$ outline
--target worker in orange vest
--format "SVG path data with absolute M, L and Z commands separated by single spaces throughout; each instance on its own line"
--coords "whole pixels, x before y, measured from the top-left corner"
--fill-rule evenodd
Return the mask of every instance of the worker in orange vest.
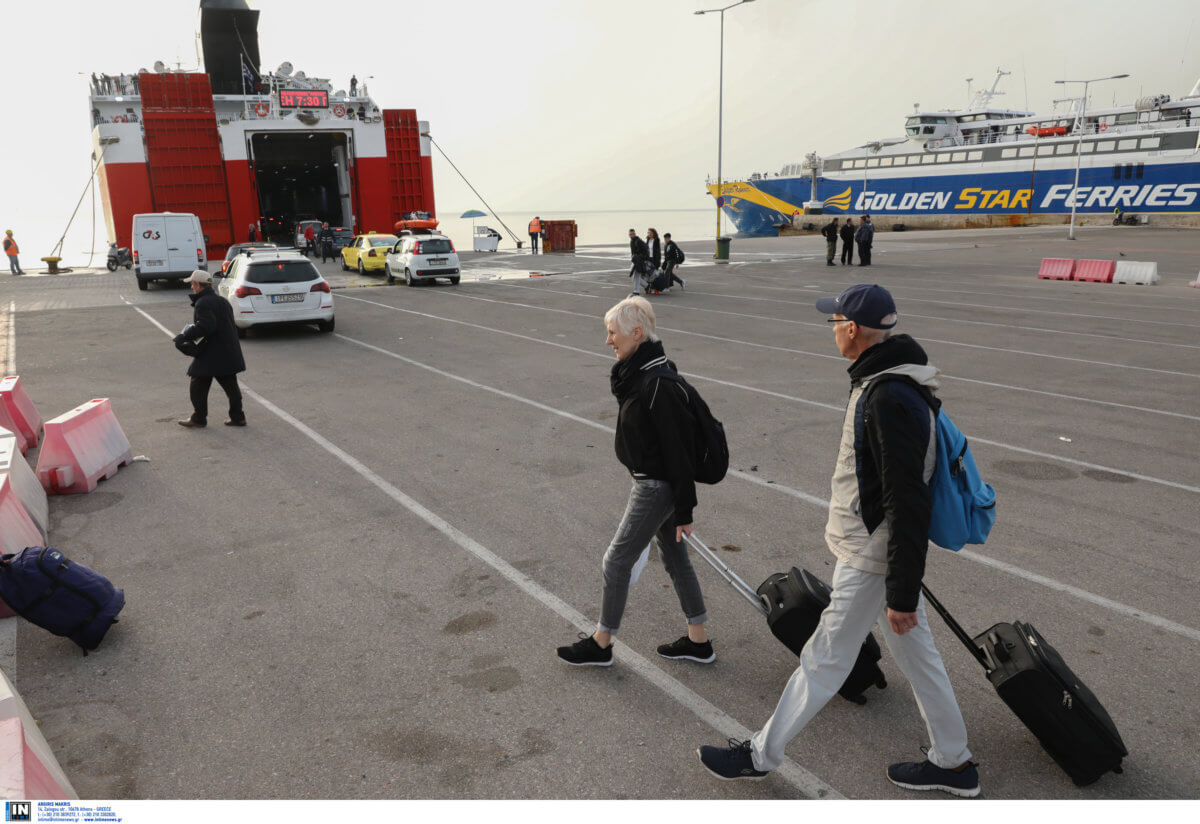
M 536 216 L 530 222 L 528 226 L 528 230 L 530 238 L 531 252 L 534 254 L 538 253 L 538 240 L 541 234 L 542 228 L 540 217 Z
M 10 270 L 13 275 L 23 275 L 24 273 L 19 264 L 18 256 L 19 252 L 18 246 L 13 236 L 13 230 L 7 230 L 3 243 L 3 248 L 9 260 Z

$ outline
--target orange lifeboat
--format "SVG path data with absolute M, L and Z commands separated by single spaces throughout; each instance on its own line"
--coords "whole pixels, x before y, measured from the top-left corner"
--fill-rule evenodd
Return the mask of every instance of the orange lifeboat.
M 420 229 L 424 229 L 432 231 L 437 229 L 439 221 L 431 216 L 428 212 L 411 212 L 405 214 L 401 220 L 397 221 L 394 225 L 394 229 L 397 233 L 404 230 Z
M 1031 126 L 1026 129 L 1027 133 L 1037 137 L 1058 136 L 1067 134 L 1068 130 L 1066 126 L 1040 127 Z

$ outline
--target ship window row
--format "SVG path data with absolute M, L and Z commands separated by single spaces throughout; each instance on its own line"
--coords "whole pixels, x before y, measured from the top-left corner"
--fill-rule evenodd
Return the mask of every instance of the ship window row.
M 904 155 L 880 158 L 829 160 L 824 163 L 828 170 L 871 168 L 939 163 L 980 161 L 984 159 L 984 152 L 980 150 L 930 153 L 916 155 Z M 1147 137 L 1116 140 L 1084 141 L 1080 149 L 1083 154 L 1102 153 L 1117 151 L 1152 150 L 1161 148 L 1162 137 Z M 1074 155 L 1078 144 L 1074 141 L 1069 142 L 1031 146 L 1003 148 L 999 150 L 998 159 L 1007 159 Z
M 1135 164 L 1130 163 L 1126 164 L 1115 164 L 1113 167 L 1113 180 L 1142 179 L 1144 175 L 1144 163 L 1139 163 Z

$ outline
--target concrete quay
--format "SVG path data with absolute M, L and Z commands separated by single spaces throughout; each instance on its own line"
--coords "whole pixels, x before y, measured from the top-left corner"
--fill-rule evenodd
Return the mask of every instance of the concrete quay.
M 80 798 L 918 799 L 885 780 L 887 763 L 920 758 L 925 731 L 907 684 L 886 652 L 881 664 L 890 682 L 861 708 L 836 698 L 789 747 L 787 767 L 761 783 L 717 782 L 701 769 L 693 750 L 760 727 L 796 663 L 750 607 L 697 558 L 717 661 L 711 667 L 658 659 L 654 647 L 683 633 L 683 619 L 657 556 L 632 591 L 613 668 L 577 670 L 555 661 L 554 652 L 598 617 L 601 557 L 623 510 L 629 480 L 611 452 L 615 413 L 601 315 L 630 291 L 628 249 L 622 240 L 570 254 L 463 253 L 464 281 L 409 288 L 323 266 L 336 291 L 337 331 L 326 336 L 309 327 L 258 330 L 244 341 L 247 428 L 223 428 L 223 395 L 214 387 L 209 428 L 188 432 L 174 423 L 188 414 L 186 363 L 167 338 L 192 318 L 184 288 L 137 289 L 130 271 L 0 279 L 0 310 L 14 330 L 0 347 L 47 418 L 92 397 L 108 397 L 136 455 L 146 455 L 89 494 L 51 499 L 51 542 L 126 590 L 127 608 L 100 648 L 85 658 L 72 643 L 25 624 L 16 632 L 17 686 Z M 1200 621 L 1196 617 L 1200 424 L 1200 289 L 1188 288 L 1200 265 L 1194 230 L 1087 226 L 1073 244 L 1062 227 L 877 234 L 872 268 L 826 267 L 821 237 L 735 239 L 729 265 L 711 263 L 712 243 L 685 243 L 687 289 L 652 298 L 665 347 L 727 426 L 734 470 L 720 486 L 700 488 L 696 533 L 752 584 L 794 564 L 828 579 L 834 562 L 821 537 L 848 376 L 814 300 L 864 280 L 886 285 L 896 297 L 902 322 L 945 373 L 941 396 L 999 496 L 999 521 L 986 545 L 955 554 L 931 548 L 926 582 L 970 632 L 1013 619 L 1033 622 L 1110 710 L 1130 751 L 1123 773 L 1077 789 L 1001 702 L 975 662 L 934 615 L 933 630 L 958 695 L 987 799 L 1197 799 L 1195 673 L 1200 671 Z M 1036 280 L 1041 257 L 1157 260 L 1163 284 L 1154 287 Z

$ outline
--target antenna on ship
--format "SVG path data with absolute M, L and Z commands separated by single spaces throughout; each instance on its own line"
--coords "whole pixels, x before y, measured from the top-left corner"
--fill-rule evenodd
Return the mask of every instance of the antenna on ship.
M 973 81 L 973 77 L 968 77 L 970 78 L 966 78 L 967 88 L 967 101 L 966 108 L 969 110 L 972 106 L 973 98 L 971 89 L 971 85 Z

